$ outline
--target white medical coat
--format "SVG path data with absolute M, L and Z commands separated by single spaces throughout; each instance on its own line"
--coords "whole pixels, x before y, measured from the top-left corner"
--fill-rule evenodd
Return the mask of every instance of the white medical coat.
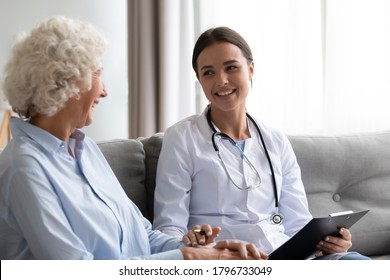
M 207 107 L 201 115 L 194 115 L 179 122 L 166 130 L 158 163 L 156 182 L 154 214 L 154 228 L 180 238 L 193 226 L 208 223 L 222 228 L 219 239 L 237 239 L 254 243 L 266 253 L 270 253 L 286 241 L 312 219 L 308 205 L 299 167 L 290 143 L 285 135 L 257 121 L 262 134 L 271 159 L 276 179 L 279 202 L 279 213 L 283 215 L 285 221 L 280 225 L 270 224 L 270 217 L 276 210 L 271 171 L 258 133 L 254 124 L 249 119 L 250 138 L 246 139 L 244 152 L 261 175 L 262 183 L 257 189 L 241 190 L 234 186 L 228 177 L 212 144 L 212 130 L 208 124 L 206 117 Z M 238 149 L 226 140 L 219 141 L 219 137 L 216 137 L 222 156 L 231 176 L 238 186 L 246 186 L 246 180 L 253 171 L 249 170 L 242 170 L 245 166 Z

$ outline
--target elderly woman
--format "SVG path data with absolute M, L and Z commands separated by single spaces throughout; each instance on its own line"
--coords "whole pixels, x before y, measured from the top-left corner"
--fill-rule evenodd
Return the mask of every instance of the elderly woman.
M 92 123 L 94 107 L 108 94 L 101 79 L 102 71 L 101 59 L 106 47 L 106 40 L 91 24 L 59 16 L 48 19 L 37 26 L 29 35 L 25 36 L 14 46 L 12 56 L 5 69 L 4 92 L 12 108 L 21 117 L 10 119 L 13 138 L 1 155 L 0 162 L 0 259 L 213 259 L 218 258 L 233 259 L 250 258 L 258 259 L 265 258 L 254 245 L 225 241 L 215 245 L 197 248 L 187 247 L 176 239 L 151 229 L 151 225 L 128 198 L 96 144 L 78 129 Z

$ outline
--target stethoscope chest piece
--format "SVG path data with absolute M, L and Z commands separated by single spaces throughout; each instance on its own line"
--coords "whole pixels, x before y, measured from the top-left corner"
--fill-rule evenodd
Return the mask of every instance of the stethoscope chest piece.
M 282 224 L 284 219 L 282 215 L 278 213 L 273 213 L 275 214 L 271 215 L 270 219 L 271 223 L 275 225 L 279 225 Z

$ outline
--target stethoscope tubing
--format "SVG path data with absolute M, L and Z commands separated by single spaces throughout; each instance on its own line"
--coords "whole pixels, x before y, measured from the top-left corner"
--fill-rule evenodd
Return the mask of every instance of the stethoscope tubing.
M 270 156 L 264 140 L 264 138 L 259 127 L 255 121 L 250 115 L 250 114 L 246 112 L 246 115 L 248 118 L 254 125 L 259 135 L 261 143 L 264 149 L 270 169 L 272 177 L 272 181 L 273 189 L 275 200 L 275 207 L 278 211 L 279 202 L 278 201 L 278 194 L 277 189 L 276 178 L 274 170 Z M 215 150 L 219 155 L 219 148 L 216 143 L 215 141 L 215 137 L 217 134 L 222 137 L 227 139 L 234 145 L 236 145 L 236 141 L 235 141 L 228 135 L 224 133 L 220 132 L 217 131 L 211 121 L 211 110 L 209 107 L 209 109 L 206 116 L 208 124 L 212 130 L 213 134 L 212 135 L 212 143 Z M 275 214 L 278 215 L 280 214 Z

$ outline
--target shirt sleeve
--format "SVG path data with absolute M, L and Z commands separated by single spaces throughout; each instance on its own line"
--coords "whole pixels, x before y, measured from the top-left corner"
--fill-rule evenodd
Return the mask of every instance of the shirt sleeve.
M 142 214 L 136 206 L 135 211 L 137 212 L 138 216 L 141 220 L 147 233 L 151 250 L 151 254 L 143 256 L 137 256 L 130 259 L 159 260 L 183 260 L 183 255 L 179 249 L 186 245 L 175 237 L 166 234 L 158 230 L 153 230 L 151 224 Z
M 25 168 L 18 169 L 15 174 L 11 177 L 9 188 L 9 205 L 17 230 L 24 236 L 33 255 L 38 259 L 93 259 L 92 254 L 88 252 L 81 241 L 73 232 L 71 226 L 67 220 L 57 196 L 43 171 L 38 168 L 26 168 L 29 166 L 39 166 L 33 163 L 29 165 L 28 161 L 35 161 L 28 157 L 24 163 Z
M 153 227 L 165 233 L 181 239 L 183 235 L 187 232 L 187 228 L 189 217 L 190 192 L 192 183 L 191 175 L 192 165 L 190 157 L 190 152 L 184 140 L 187 137 L 182 135 L 183 131 L 179 134 L 174 126 L 165 132 L 164 139 L 158 162 L 156 178 L 156 182 Z

